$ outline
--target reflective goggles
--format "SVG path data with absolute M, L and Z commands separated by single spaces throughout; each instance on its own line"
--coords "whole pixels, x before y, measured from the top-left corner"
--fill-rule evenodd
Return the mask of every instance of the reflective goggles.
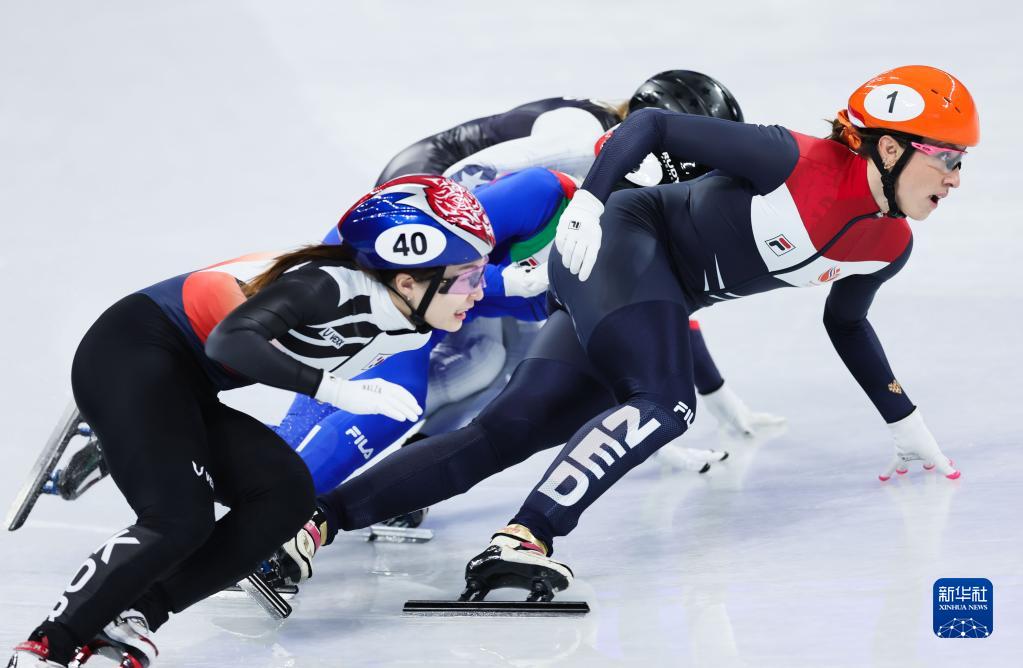
M 446 277 L 441 280 L 437 292 L 443 294 L 452 294 L 467 295 L 486 287 L 486 282 L 484 276 L 484 271 L 487 265 L 485 260 L 483 264 L 477 265 L 465 270 L 460 273 L 450 277 Z
M 935 160 L 946 173 L 950 173 L 956 169 L 961 168 L 963 157 L 967 151 L 946 147 L 938 146 L 917 142 L 910 142 L 912 147 Z

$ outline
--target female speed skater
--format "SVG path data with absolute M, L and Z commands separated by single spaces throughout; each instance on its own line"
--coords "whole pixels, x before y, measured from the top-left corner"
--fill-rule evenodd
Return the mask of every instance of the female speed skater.
M 541 168 L 532 168 L 509 174 L 479 188 L 474 192 L 491 223 L 496 244 L 488 259 L 482 298 L 467 315 L 466 328 L 475 316 L 490 319 L 507 316 L 526 321 L 537 322 L 546 319 L 546 267 L 535 258 L 536 252 L 552 243 L 557 220 L 577 187 L 567 175 Z M 299 393 L 276 431 L 297 450 L 311 471 L 317 493 L 327 492 L 343 482 L 357 469 L 412 431 L 422 427 L 421 421 L 414 425 L 382 415 L 357 415 Z M 449 372 L 442 379 L 428 378 L 428 373 L 437 374 L 439 364 L 431 362 L 431 354 L 449 332 L 441 329 L 433 332 L 429 343 L 421 348 L 395 355 L 358 375 L 359 379 L 379 378 L 405 387 L 429 413 L 431 396 L 435 391 L 450 400 L 454 394 L 436 386 L 451 382 Z M 468 359 L 472 366 L 501 369 L 506 359 L 491 348 L 462 337 L 460 332 L 454 335 L 461 344 L 469 343 Z M 376 215 L 372 207 L 365 205 L 348 211 L 325 241 L 338 244 L 351 226 L 358 227 L 366 216 Z M 542 271 L 544 280 L 529 287 L 522 282 L 512 291 L 501 275 L 521 266 L 524 276 L 535 276 Z M 446 351 L 440 356 L 447 361 L 453 353 Z M 479 360 L 480 355 L 488 355 L 497 359 Z M 413 521 L 406 517 L 401 524 L 410 525 Z M 465 382 L 457 390 L 464 394 Z
M 519 360 L 508 355 L 502 336 L 502 319 L 514 318 L 525 324 L 510 328 L 524 340 L 536 333 L 531 326 L 546 319 L 547 257 L 557 219 L 575 184 L 539 169 L 525 169 L 489 188 L 490 179 L 468 179 L 464 184 L 480 188 L 479 197 L 489 213 L 499 245 L 486 268 L 484 297 L 471 312 L 461 331 L 451 335 L 438 330 L 424 347 L 386 358 L 357 376 L 361 380 L 377 378 L 401 385 L 412 393 L 424 408 L 424 417 L 414 425 L 382 415 L 358 415 L 298 393 L 275 431 L 296 450 L 311 469 L 318 493 L 328 491 L 391 446 L 464 425 L 506 381 L 501 369 L 512 369 Z M 462 162 L 474 175 L 483 164 L 492 178 L 532 161 L 549 168 L 562 165 L 572 170 L 571 178 L 581 180 L 595 155 L 595 142 L 629 110 L 651 106 L 741 121 L 743 115 L 735 98 L 713 78 L 694 72 L 675 70 L 655 75 L 642 84 L 627 104 L 606 105 L 586 100 L 554 98 L 523 105 L 505 113 L 468 122 L 418 142 L 391 161 L 381 177 L 382 181 L 410 170 L 428 173 L 452 172 L 451 165 Z M 722 377 L 705 346 L 696 320 L 691 321 L 696 383 L 704 403 L 725 429 L 748 435 L 782 420 L 772 415 L 750 411 Z M 622 179 L 617 187 L 636 187 L 693 178 L 707 171 L 705 167 L 662 153 Z M 675 467 L 704 471 L 725 453 L 685 448 L 663 448 L 660 453 Z M 98 447 L 88 446 L 96 452 L 82 458 L 87 468 L 70 467 L 60 473 L 61 484 L 74 489 L 73 499 L 102 477 L 92 470 L 99 460 Z M 398 525 L 415 526 L 425 513 L 417 511 L 392 520 Z M 325 243 L 341 242 L 336 224 L 325 237 Z M 510 353 L 527 348 L 523 340 Z
M 560 221 L 550 264 L 551 290 L 558 305 L 503 392 L 468 426 L 399 452 L 318 500 L 327 543 L 337 530 L 349 530 L 465 492 L 480 481 L 544 449 L 567 442 L 512 520 L 465 569 L 469 594 L 480 595 L 497 584 L 544 592 L 545 598 L 571 584 L 570 567 L 551 559 L 554 538 L 572 532 L 584 510 L 626 473 L 664 445 L 682 437 L 693 421 L 696 405 L 688 319 L 697 309 L 782 287 L 831 286 L 824 308 L 824 325 L 836 351 L 890 429 L 895 454 L 880 477 L 883 482 L 915 460 L 953 480 L 959 477 L 891 368 L 867 315 L 877 289 L 905 265 L 913 245 L 908 219 L 925 220 L 960 183 L 960 168 L 966 149 L 979 143 L 979 116 L 969 91 L 952 75 L 928 66 L 907 66 L 886 72 L 858 87 L 835 119 L 830 137 L 818 139 L 777 126 L 761 126 L 652 109 L 632 113 L 608 141 Z M 663 150 L 688 157 L 715 170 L 694 181 L 611 193 L 613 185 L 649 152 Z
M 537 165 L 582 179 L 609 131 L 631 112 L 650 107 L 740 121 L 744 118 L 738 102 L 724 86 L 705 74 L 684 70 L 672 70 L 653 75 L 639 87 L 627 103 L 616 104 L 556 97 L 525 104 L 497 115 L 472 120 L 418 141 L 397 154 L 382 171 L 377 183 L 410 173 L 443 173 L 477 192 L 493 223 L 498 247 L 487 268 L 487 287 L 482 300 L 462 331 L 454 337 L 436 336 L 427 347 L 392 358 L 361 376 L 387 379 L 409 389 L 426 408 L 426 418 L 438 407 L 459 401 L 495 382 L 506 358 L 499 324 L 491 318 L 506 316 L 533 322 L 547 317 L 541 293 L 546 290 L 546 260 L 557 217 L 575 186 L 528 169 L 490 189 L 486 187 L 499 176 Z M 383 450 L 421 428 L 416 439 L 442 427 L 426 421 L 413 427 L 380 416 L 358 417 L 298 394 L 276 430 L 310 465 L 318 493 L 330 490 Z M 690 337 L 694 358 L 696 385 L 705 404 L 723 427 L 750 436 L 757 428 L 781 424 L 783 418 L 751 411 L 725 382 L 708 351 L 697 321 L 692 320 Z M 622 178 L 615 188 L 638 187 L 689 180 L 707 172 L 709 168 L 662 151 Z M 684 450 L 672 450 L 672 461 L 706 471 L 704 458 L 686 456 Z M 395 520 L 408 526 L 423 516 L 419 513 Z M 334 228 L 324 241 L 337 243 L 339 228 Z
M 669 70 L 652 75 L 638 87 L 628 101 L 616 102 L 558 97 L 530 102 L 496 115 L 474 119 L 415 142 L 398 153 L 381 172 L 377 183 L 407 173 L 439 173 L 454 179 L 471 189 L 509 172 L 535 166 L 556 170 L 582 180 L 592 165 L 601 137 L 638 109 L 653 108 L 742 122 L 744 116 L 737 100 L 722 83 L 703 73 L 687 70 Z M 750 409 L 723 378 L 707 348 L 698 321 L 691 320 L 695 384 L 705 406 L 723 429 L 751 437 L 761 428 L 776 427 L 784 423 L 784 418 Z M 648 155 L 614 187 L 640 187 L 691 180 L 709 171 L 709 167 L 694 162 L 689 156 L 662 151 Z M 448 358 L 458 359 L 460 340 L 441 343 Z M 482 362 L 462 372 L 479 380 L 484 370 Z M 476 339 L 496 348 L 499 343 L 481 331 Z M 514 267 L 504 273 L 507 281 L 522 280 Z M 486 321 L 477 321 L 477 328 L 486 327 Z
M 483 270 L 495 243 L 490 223 L 478 200 L 463 187 L 444 177 L 414 176 L 393 180 L 372 191 L 355 205 L 374 213 L 346 228 L 345 244 L 312 246 L 283 254 L 250 255 L 167 280 L 125 297 L 104 312 L 83 337 L 72 366 L 72 386 L 79 410 L 102 442 L 109 472 L 137 516 L 137 522 L 105 541 L 78 570 L 46 619 L 14 651 L 8 667 L 61 666 L 99 654 L 114 658 L 124 668 L 147 667 L 158 654 L 150 636 L 170 616 L 243 578 L 307 520 L 316 500 L 310 475 L 299 456 L 263 423 L 219 402 L 218 392 L 257 382 L 305 394 L 355 414 L 381 413 L 396 420 L 416 421 L 423 411 L 408 390 L 380 379 L 350 380 L 380 359 L 424 346 L 430 337 L 429 327 L 456 332 L 482 293 Z M 231 509 L 215 522 L 213 501 Z

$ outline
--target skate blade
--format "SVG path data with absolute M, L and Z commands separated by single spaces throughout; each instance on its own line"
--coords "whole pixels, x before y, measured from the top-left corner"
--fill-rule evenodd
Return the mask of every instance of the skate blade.
M 290 616 L 293 610 L 290 604 L 268 584 L 262 576 L 257 573 L 253 573 L 244 579 L 238 582 L 238 587 L 256 602 L 272 619 L 283 620 Z
M 354 533 L 361 536 L 367 541 L 372 541 L 406 543 L 424 543 L 433 539 L 434 535 L 433 530 L 407 527 L 394 527 L 386 525 L 378 524 Z
M 289 600 L 295 597 L 298 593 L 299 589 L 297 585 L 283 585 L 273 586 L 268 584 L 283 600 Z M 218 596 L 226 598 L 247 596 L 248 594 L 237 584 L 226 588 L 220 592 L 218 592 Z
M 67 404 L 61 417 L 34 465 L 25 483 L 12 503 L 5 520 L 9 531 L 15 531 L 23 525 L 43 491 L 43 485 L 49 478 L 72 438 L 78 433 L 75 428 L 81 419 L 76 403 L 72 400 Z
M 568 616 L 585 614 L 590 611 L 588 603 L 580 601 L 465 601 L 443 600 L 408 600 L 403 607 L 403 613 L 411 615 L 466 616 Z

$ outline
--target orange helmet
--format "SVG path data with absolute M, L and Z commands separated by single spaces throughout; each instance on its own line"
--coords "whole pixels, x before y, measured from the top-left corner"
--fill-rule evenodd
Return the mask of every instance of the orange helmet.
M 979 117 L 972 97 L 964 85 L 951 74 L 929 66 L 914 65 L 896 68 L 878 75 L 857 88 L 848 101 L 848 118 L 854 126 L 861 128 L 881 128 L 932 139 L 945 143 L 966 146 L 976 146 L 979 141 Z

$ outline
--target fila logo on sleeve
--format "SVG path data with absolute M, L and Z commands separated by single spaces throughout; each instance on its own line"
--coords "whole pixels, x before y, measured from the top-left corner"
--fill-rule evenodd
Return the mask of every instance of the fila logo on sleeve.
M 785 236 L 784 234 L 781 234 L 765 241 L 768 247 L 773 251 L 775 255 L 780 256 L 792 251 L 795 247 Z

